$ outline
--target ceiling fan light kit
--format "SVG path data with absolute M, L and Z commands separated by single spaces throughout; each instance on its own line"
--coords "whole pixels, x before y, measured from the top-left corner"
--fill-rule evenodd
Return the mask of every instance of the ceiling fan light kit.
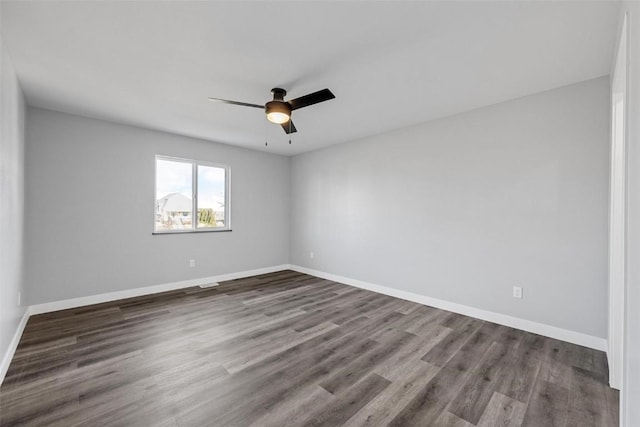
M 335 95 L 328 89 L 324 89 L 289 101 L 285 101 L 286 90 L 279 88 L 274 88 L 270 91 L 273 93 L 273 100 L 266 103 L 264 106 L 260 105 L 211 97 L 207 99 L 214 101 L 218 101 L 230 104 L 256 108 L 264 108 L 268 121 L 281 125 L 286 134 L 290 134 L 298 131 L 291 120 L 292 111 L 298 109 L 336 98 Z
M 289 121 L 290 115 L 285 111 L 276 111 L 279 109 L 278 106 L 267 107 L 267 119 L 271 122 L 277 124 L 281 124 L 285 123 Z
M 275 123 L 280 125 L 284 123 L 288 122 L 291 117 L 291 106 L 288 102 L 277 100 L 269 101 L 264 107 L 264 109 L 267 114 L 267 118 L 271 123 Z

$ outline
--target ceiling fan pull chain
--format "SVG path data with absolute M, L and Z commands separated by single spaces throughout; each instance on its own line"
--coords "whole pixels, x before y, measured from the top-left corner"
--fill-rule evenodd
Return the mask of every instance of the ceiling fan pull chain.
M 265 142 L 265 146 L 268 146 L 267 133 L 267 123 L 265 120 L 264 125 Z
M 291 132 L 292 120 L 290 116 L 289 123 L 289 143 L 291 146 Z

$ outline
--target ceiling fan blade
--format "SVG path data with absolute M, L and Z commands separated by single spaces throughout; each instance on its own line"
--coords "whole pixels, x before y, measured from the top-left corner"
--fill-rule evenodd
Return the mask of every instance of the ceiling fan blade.
M 210 97 L 208 99 L 212 101 L 217 101 L 221 102 L 235 105 L 251 107 L 265 109 L 264 105 L 262 105 L 247 103 L 236 101 L 229 100 Z
M 322 102 L 336 98 L 335 95 L 328 89 L 324 89 L 319 91 L 288 101 L 291 106 L 292 110 L 294 110 L 305 107 Z
M 281 126 L 287 135 L 288 134 L 298 132 L 295 126 L 291 120 L 287 122 L 281 124 Z

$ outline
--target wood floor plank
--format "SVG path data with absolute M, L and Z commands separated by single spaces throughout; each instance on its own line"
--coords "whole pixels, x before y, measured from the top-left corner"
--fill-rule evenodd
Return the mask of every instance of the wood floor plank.
M 436 375 L 389 424 L 396 427 L 411 425 L 428 425 L 435 422 L 459 391 L 467 380 L 470 371 L 477 365 L 493 342 L 492 338 L 496 325 L 488 325 L 480 326 L 473 334 Z
M 274 347 L 270 349 L 265 349 L 262 345 L 257 347 L 254 351 L 248 352 L 246 351 L 230 360 L 221 364 L 231 373 L 239 372 L 249 366 L 276 354 L 280 353 L 284 350 L 305 342 L 315 337 L 337 328 L 337 325 L 329 322 L 324 322 L 313 328 L 309 329 L 302 333 L 289 333 L 280 338 L 270 342 Z
M 607 399 L 605 387 L 599 380 L 600 376 L 586 369 L 574 367 L 573 371 L 572 384 L 569 395 L 569 406 L 566 427 L 574 427 L 605 426 L 610 425 L 607 421 L 608 416 Z
M 497 392 L 493 395 L 477 424 L 478 427 L 517 427 L 521 425 L 528 405 Z
M 291 399 L 283 401 L 266 413 L 263 417 L 259 418 L 250 425 L 254 427 L 281 427 L 289 424 L 293 420 L 298 420 L 306 418 L 312 410 L 316 410 L 319 406 L 328 407 L 335 405 L 339 399 L 335 396 L 324 389 L 314 384 L 302 390 Z
M 441 414 L 438 418 L 433 425 L 439 427 L 474 427 L 474 425 L 465 420 L 460 418 L 449 412 L 445 410 Z
M 470 374 L 465 384 L 450 405 L 448 411 L 460 418 L 464 419 L 472 424 L 477 424 L 494 394 L 499 377 L 506 364 L 510 349 L 499 343 L 494 342 L 489 349 L 479 364 Z
M 181 427 L 210 425 L 231 426 L 303 426 L 309 425 L 352 426 L 507 426 L 516 425 L 617 426 L 619 394 L 607 386 L 608 371 L 605 353 L 288 270 L 223 282 L 212 288 L 193 287 L 33 316 L 29 320 L 0 390 L 0 426 L 144 426 Z
M 616 426 L 620 426 L 620 421 L 619 410 L 620 406 L 619 395 L 619 391 L 606 386 L 606 393 L 608 414 L 607 421 L 609 425 Z
M 478 321 L 475 319 L 467 318 L 444 339 L 424 356 L 422 360 L 437 366 L 444 366 L 471 337 L 482 326 L 482 322 Z
M 545 352 L 539 374 L 539 378 L 563 387 L 568 390 L 571 385 L 572 371 L 572 367 L 570 363 L 570 346 L 558 340 L 547 338 L 545 344 Z
M 541 366 L 544 357 L 543 353 L 545 342 L 545 338 L 535 334 L 523 333 L 523 338 L 514 355 L 507 360 L 507 364 L 504 368 L 498 380 L 496 390 L 502 394 L 524 403 L 528 402 Z
M 388 387 L 348 420 L 345 426 L 353 427 L 360 426 L 382 426 L 388 424 L 416 394 L 423 387 L 436 375 L 439 370 L 438 368 L 425 362 L 419 361 L 403 370 Z
M 390 382 L 376 374 L 371 374 L 345 393 L 336 404 L 332 404 L 320 408 L 309 416 L 308 421 L 303 423 L 309 427 L 316 426 L 324 426 L 331 427 L 343 424 L 371 400 L 389 386 Z
M 526 427 L 545 426 L 553 427 L 565 425 L 567 419 L 568 407 L 568 397 L 569 393 L 567 389 L 559 385 L 539 378 L 534 389 L 533 394 L 529 403 L 522 425 Z
M 396 336 L 383 342 L 381 346 L 377 347 L 348 363 L 345 367 L 340 369 L 328 378 L 320 383 L 321 387 L 335 395 L 348 388 L 365 376 L 375 368 L 375 366 L 387 360 L 396 353 L 417 337 L 412 334 L 402 331 L 398 331 Z
M 450 329 L 437 325 L 433 325 L 428 334 L 423 331 L 423 335 L 418 337 L 410 342 L 388 359 L 378 364 L 375 368 L 376 373 L 392 381 L 404 376 L 405 370 L 417 365 L 422 365 L 419 362 L 425 351 L 427 352 L 436 345 L 452 331 Z

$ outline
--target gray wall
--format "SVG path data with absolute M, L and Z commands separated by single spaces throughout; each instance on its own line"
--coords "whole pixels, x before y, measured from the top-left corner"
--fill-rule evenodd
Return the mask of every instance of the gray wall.
M 23 219 L 24 205 L 24 128 L 25 106 L 24 98 L 7 52 L 0 39 L 0 188 L 0 360 L 3 360 L 26 307 L 18 305 L 18 292 L 23 292 L 23 261 L 24 223 Z M 7 365 L 0 365 L 0 371 Z M 0 381 L 3 376 L 0 372 Z
M 628 56 L 629 71 L 628 78 L 628 123 L 627 192 L 627 258 L 626 262 L 627 272 L 626 297 L 625 352 L 623 373 L 622 408 L 621 418 L 624 426 L 640 426 L 640 358 L 640 262 L 640 194 L 640 3 L 630 1 L 623 3 L 622 12 L 629 11 Z
M 291 168 L 292 202 L 291 260 L 293 264 L 547 324 L 599 337 L 607 337 L 607 301 L 609 78 L 604 77 L 415 126 L 293 157 Z M 518 300 L 511 297 L 513 285 L 523 286 L 524 299 Z
M 28 304 L 34 304 L 241 271 L 289 263 L 289 159 L 285 157 L 154 131 L 29 107 L 27 115 L 26 179 L 26 239 Z M 229 164 L 231 168 L 231 210 L 232 232 L 171 235 L 152 235 L 154 200 L 154 163 L 156 154 Z M 196 259 L 196 268 L 188 268 L 188 259 Z

